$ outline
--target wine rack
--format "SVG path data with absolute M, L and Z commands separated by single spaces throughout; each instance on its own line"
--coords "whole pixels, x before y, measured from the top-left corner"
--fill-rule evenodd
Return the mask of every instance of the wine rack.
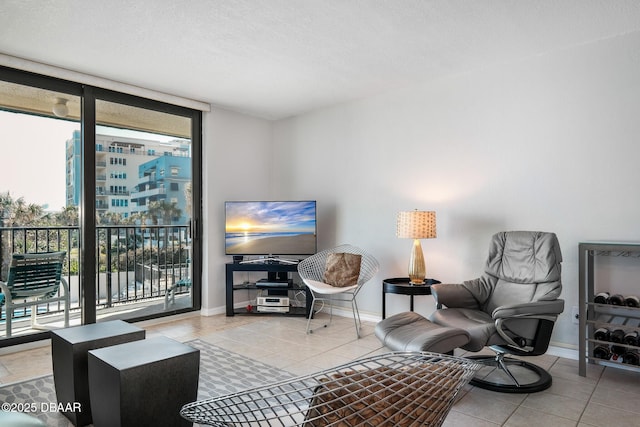
M 594 357 L 594 350 L 599 346 L 616 347 L 618 352 L 631 352 L 640 355 L 640 343 L 636 345 L 614 342 L 602 339 L 596 339 L 593 333 L 600 328 L 605 328 L 611 331 L 621 329 L 626 333 L 640 331 L 640 308 L 595 302 L 595 295 L 606 290 L 612 294 L 621 293 L 614 283 L 596 283 L 595 264 L 595 258 L 601 256 L 614 256 L 629 257 L 640 270 L 640 243 L 579 243 L 579 249 L 579 375 L 586 376 L 587 363 L 591 363 L 640 371 L 640 366 L 630 363 L 623 362 L 621 357 L 616 360 Z M 640 284 L 636 284 L 633 290 L 636 296 L 640 295 Z

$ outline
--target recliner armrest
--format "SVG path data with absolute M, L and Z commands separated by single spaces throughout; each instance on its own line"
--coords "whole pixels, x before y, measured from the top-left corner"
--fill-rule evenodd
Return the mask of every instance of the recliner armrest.
M 534 317 L 544 315 L 551 315 L 555 316 L 561 314 L 564 310 L 564 300 L 560 299 L 549 301 L 540 301 L 521 304 L 510 305 L 506 305 L 498 307 L 493 311 L 492 315 L 493 319 L 520 317 Z
M 437 304 L 441 304 L 450 308 L 469 308 L 478 309 L 479 305 L 478 302 L 470 292 L 461 284 L 435 284 L 431 286 L 431 292 L 434 297 Z

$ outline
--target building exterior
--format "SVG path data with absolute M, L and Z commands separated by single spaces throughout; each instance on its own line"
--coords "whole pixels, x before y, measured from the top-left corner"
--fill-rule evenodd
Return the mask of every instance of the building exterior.
M 185 224 L 188 220 L 187 203 L 185 187 L 191 180 L 191 159 L 187 157 L 181 157 L 169 155 L 165 155 L 149 161 L 139 166 L 138 183 L 135 189 L 131 194 L 130 199 L 132 203 L 132 213 L 137 213 L 147 216 L 155 216 L 158 223 Z M 165 213 L 154 213 L 149 210 L 153 202 L 163 203 L 170 206 L 175 206 L 180 212 L 165 209 Z
M 66 206 L 79 206 L 81 191 L 82 178 L 81 173 L 81 134 L 79 130 L 75 130 L 71 138 L 66 141 Z
M 96 134 L 96 209 L 99 217 L 105 218 L 108 214 L 119 214 L 124 220 L 135 213 L 147 213 L 150 202 L 163 200 L 167 203 L 175 202 L 177 208 L 181 210 L 181 215 L 171 221 L 187 222 L 188 215 L 184 191 L 186 183 L 191 182 L 191 159 L 190 144 L 182 140 L 164 142 L 126 137 Z M 79 206 L 80 202 L 82 180 L 80 155 L 81 151 L 81 138 L 80 131 L 74 131 L 72 138 L 66 141 L 66 206 Z

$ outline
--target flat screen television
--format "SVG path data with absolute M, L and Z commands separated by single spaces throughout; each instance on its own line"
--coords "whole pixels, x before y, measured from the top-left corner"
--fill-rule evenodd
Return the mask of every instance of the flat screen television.
M 225 206 L 225 254 L 230 255 L 293 256 L 311 255 L 316 253 L 317 247 L 317 236 L 316 201 L 226 201 Z

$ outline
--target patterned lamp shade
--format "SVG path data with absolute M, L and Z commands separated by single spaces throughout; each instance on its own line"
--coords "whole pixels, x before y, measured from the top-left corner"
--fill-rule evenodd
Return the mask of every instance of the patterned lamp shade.
M 436 238 L 436 215 L 435 211 L 421 211 L 416 210 L 412 211 L 407 211 L 399 212 L 397 216 L 397 229 L 396 233 L 397 237 L 402 238 L 422 239 L 429 238 Z
M 424 284 L 426 276 L 426 270 L 423 252 L 419 239 L 432 238 L 436 238 L 436 215 L 434 211 L 416 211 L 411 211 L 399 212 L 397 218 L 397 237 L 414 239 L 408 271 L 409 280 L 412 285 L 419 285 Z

